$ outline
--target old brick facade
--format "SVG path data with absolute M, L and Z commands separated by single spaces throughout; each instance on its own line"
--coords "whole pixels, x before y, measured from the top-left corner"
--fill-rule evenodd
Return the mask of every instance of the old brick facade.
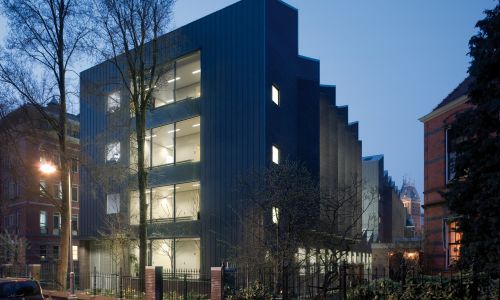
M 424 214 L 425 218 L 424 223 L 424 266 L 428 271 L 435 272 L 447 270 L 453 262 L 453 256 L 458 254 L 458 248 L 452 246 L 450 242 L 450 225 L 456 216 L 451 215 L 446 204 L 446 200 L 441 196 L 441 192 L 445 189 L 450 175 L 448 169 L 448 162 L 452 158 L 449 154 L 447 143 L 447 131 L 457 114 L 465 110 L 470 107 L 467 101 L 467 89 L 472 79 L 467 78 L 431 112 L 420 119 L 424 124 Z

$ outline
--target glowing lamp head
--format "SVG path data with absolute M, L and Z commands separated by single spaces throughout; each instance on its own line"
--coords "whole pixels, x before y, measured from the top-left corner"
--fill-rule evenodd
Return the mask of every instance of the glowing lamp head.
M 45 174 L 51 174 L 55 172 L 56 171 L 56 167 L 54 165 L 47 163 L 42 163 L 40 166 L 40 171 Z

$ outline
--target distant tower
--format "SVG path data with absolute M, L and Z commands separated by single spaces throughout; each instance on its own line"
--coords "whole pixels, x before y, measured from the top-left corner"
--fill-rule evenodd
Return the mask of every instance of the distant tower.
M 406 209 L 409 216 L 410 216 L 415 227 L 415 232 L 417 236 L 421 236 L 421 207 L 420 198 L 418 193 L 413 183 L 404 178 L 402 187 L 400 193 L 400 198 L 403 204 Z

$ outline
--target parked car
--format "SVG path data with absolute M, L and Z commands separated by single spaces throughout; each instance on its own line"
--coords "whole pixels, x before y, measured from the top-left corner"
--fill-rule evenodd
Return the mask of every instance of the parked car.
M 31 300 L 44 300 L 42 290 L 40 284 L 35 280 L 24 278 L 0 278 L 0 300 L 10 300 L 14 299 Z

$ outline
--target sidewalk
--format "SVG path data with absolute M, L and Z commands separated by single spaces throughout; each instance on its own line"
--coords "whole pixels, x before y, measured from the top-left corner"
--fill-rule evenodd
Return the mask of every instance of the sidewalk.
M 44 297 L 50 300 L 57 300 L 68 299 L 68 292 L 58 291 L 44 290 L 43 293 Z M 84 293 L 80 292 L 76 292 L 77 299 L 86 300 L 112 300 L 117 299 L 117 298 L 98 295 L 91 295 Z

